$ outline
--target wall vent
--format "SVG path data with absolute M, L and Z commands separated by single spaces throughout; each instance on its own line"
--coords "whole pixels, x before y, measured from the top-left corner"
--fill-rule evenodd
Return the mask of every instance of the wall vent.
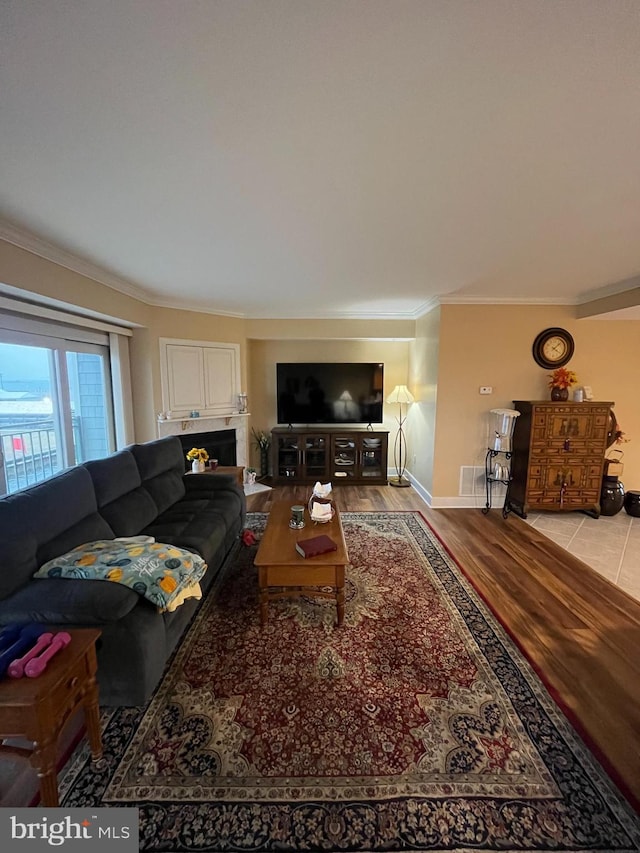
M 484 466 L 460 466 L 459 496 L 476 497 L 480 496 L 484 499 L 486 495 L 485 478 L 485 470 Z M 494 483 L 492 487 L 492 502 L 493 506 L 501 505 L 504 500 L 506 492 L 506 486 L 501 483 Z
M 485 492 L 485 470 L 484 466 L 461 466 L 460 471 L 459 496 L 476 496 Z

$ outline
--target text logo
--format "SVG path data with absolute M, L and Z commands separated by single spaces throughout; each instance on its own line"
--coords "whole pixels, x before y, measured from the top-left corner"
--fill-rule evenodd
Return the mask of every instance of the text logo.
M 0 848 L 27 853 L 56 849 L 86 853 L 88 847 L 86 842 L 91 842 L 91 852 L 138 853 L 138 810 L 134 808 L 100 808 L 96 809 L 30 808 L 16 809 L 0 809 Z

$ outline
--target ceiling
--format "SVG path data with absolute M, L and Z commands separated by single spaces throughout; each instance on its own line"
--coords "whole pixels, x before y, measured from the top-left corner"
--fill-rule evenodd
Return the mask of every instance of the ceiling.
M 249 317 L 417 317 L 437 301 L 579 304 L 624 288 L 640 271 L 640 1 L 631 0 L 139 0 L 1 0 L 0 213 L 10 225 L 99 268 L 96 276 L 150 302 Z M 640 307 L 631 306 L 621 316 L 640 316 Z

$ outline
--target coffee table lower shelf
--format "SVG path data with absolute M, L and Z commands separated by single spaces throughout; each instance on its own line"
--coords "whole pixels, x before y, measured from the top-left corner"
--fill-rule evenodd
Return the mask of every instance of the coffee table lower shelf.
M 270 601 L 286 598 L 292 598 L 307 595 L 335 600 L 337 609 L 337 623 L 340 627 L 344 622 L 345 590 L 345 565 L 305 567 L 305 585 L 300 584 L 300 570 L 289 566 L 264 566 L 259 568 L 258 578 L 259 582 L 260 610 L 261 625 L 265 625 L 268 620 L 268 605 Z

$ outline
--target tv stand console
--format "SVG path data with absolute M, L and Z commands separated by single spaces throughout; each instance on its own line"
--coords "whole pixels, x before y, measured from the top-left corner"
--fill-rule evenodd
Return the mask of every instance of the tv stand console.
M 339 484 L 367 484 L 387 485 L 388 431 L 367 428 L 311 427 L 288 427 L 276 427 L 272 431 L 272 459 L 273 481 L 276 485 L 299 483 L 312 485 L 318 481 Z

